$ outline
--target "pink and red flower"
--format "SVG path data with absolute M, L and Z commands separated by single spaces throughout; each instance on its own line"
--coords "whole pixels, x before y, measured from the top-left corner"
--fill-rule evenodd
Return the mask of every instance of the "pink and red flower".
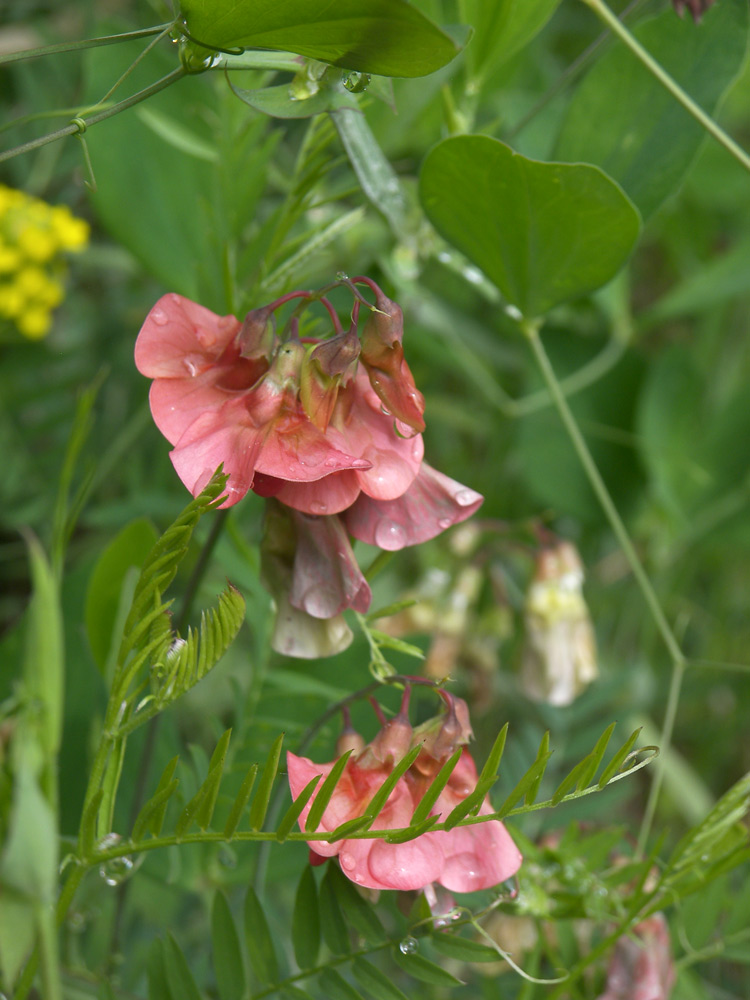
M 423 749 L 410 769 L 397 782 L 384 807 L 371 826 L 373 830 L 408 828 L 412 815 L 443 763 L 460 746 L 465 746 L 458 763 L 430 813 L 445 818 L 476 786 L 477 770 L 465 745 L 471 734 L 465 702 L 441 691 L 448 705 L 448 712 L 413 731 L 406 714 L 409 693 L 407 689 L 400 713 L 384 725 L 374 740 L 358 753 L 351 755 L 315 832 L 331 832 L 345 822 L 363 815 L 370 800 L 411 747 L 421 743 Z M 523 860 L 503 824 L 496 820 L 470 826 L 458 826 L 448 831 L 429 831 L 406 843 L 390 844 L 383 839 L 355 838 L 334 842 L 308 841 L 314 856 L 327 857 L 337 856 L 343 873 L 360 886 L 376 889 L 414 890 L 436 883 L 453 892 L 468 892 L 493 886 L 514 875 Z M 296 797 L 316 774 L 325 779 L 335 763 L 318 764 L 288 752 L 287 759 L 291 796 Z M 494 811 L 487 797 L 478 814 L 487 816 Z M 302 828 L 315 798 L 301 812 L 300 823 Z
M 328 300 L 321 299 L 332 317 L 333 331 L 329 337 L 299 339 L 295 317 L 289 322 L 286 340 L 276 336 L 273 313 L 291 298 L 318 301 L 313 293 L 295 292 L 248 314 L 243 323 L 232 316 L 221 316 L 177 294 L 164 295 L 149 313 L 136 341 L 135 358 L 139 372 L 153 379 L 149 400 L 155 423 L 173 446 L 170 456 L 179 477 L 196 496 L 221 464 L 228 477 L 226 507 L 235 504 L 249 492 L 275 499 L 289 511 L 299 549 L 284 555 L 286 569 L 280 574 L 273 568 L 264 575 L 274 577 L 276 602 L 300 625 L 298 612 L 321 620 L 335 617 L 348 607 L 366 611 L 371 596 L 352 552 L 349 536 L 390 551 L 426 541 L 473 514 L 483 497 L 423 462 L 424 399 L 416 388 L 402 351 L 403 323 L 401 310 L 368 278 L 345 283 L 355 295 L 351 329 L 343 332 Z M 307 653 L 295 642 L 296 655 L 317 655 L 316 646 L 336 652 L 348 643 L 348 630 L 342 621 L 335 636 L 308 629 Z M 363 300 L 354 283 L 368 285 L 377 299 L 359 336 L 356 328 Z M 280 634 L 273 646 L 288 652 L 288 642 Z
M 236 503 L 251 489 L 308 515 L 344 514 L 347 528 L 354 536 L 391 550 L 421 542 L 471 515 L 483 501 L 480 495 L 430 468 L 423 461 L 423 402 L 403 357 L 401 311 L 367 279 L 357 279 L 376 288 L 377 307 L 364 329 L 361 348 L 354 330 L 317 341 L 279 340 L 272 330 L 272 312 L 288 299 L 250 313 L 243 324 L 232 316 L 222 317 L 176 294 L 164 295 L 149 313 L 136 342 L 135 359 L 139 372 L 154 379 L 149 401 L 156 425 L 173 446 L 171 459 L 182 481 L 196 496 L 221 464 L 229 477 L 225 507 Z

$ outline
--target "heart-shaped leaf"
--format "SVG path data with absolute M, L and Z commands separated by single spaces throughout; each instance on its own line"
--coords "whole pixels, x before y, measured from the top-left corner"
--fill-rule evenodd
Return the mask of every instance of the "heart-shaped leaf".
M 482 269 L 508 299 L 527 319 L 540 316 L 562 301 L 589 293 L 609 281 L 624 264 L 638 236 L 640 225 L 638 212 L 619 187 L 598 168 L 581 164 L 543 163 L 525 158 L 491 137 L 466 135 L 449 138 L 433 148 L 424 162 L 420 182 L 420 195 L 424 209 L 438 231 Z

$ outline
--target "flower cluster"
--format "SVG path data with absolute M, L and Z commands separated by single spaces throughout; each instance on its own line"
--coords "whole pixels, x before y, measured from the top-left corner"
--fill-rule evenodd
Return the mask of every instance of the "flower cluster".
M 85 221 L 72 215 L 67 206 L 54 206 L 20 191 L 0 186 L 0 318 L 12 321 L 20 333 L 31 340 L 45 336 L 51 326 L 51 312 L 64 298 L 63 280 L 67 271 L 62 255 L 63 251 L 80 251 L 88 243 L 89 227 Z
M 443 764 L 458 747 L 464 748 L 450 779 L 435 802 L 431 815 L 440 815 L 444 818 L 475 789 L 477 778 L 475 763 L 465 746 L 472 734 L 466 702 L 440 690 L 448 711 L 413 730 L 407 715 L 409 690 L 407 686 L 400 712 L 387 723 L 380 714 L 382 728 L 371 742 L 351 755 L 315 832 L 331 832 L 345 822 L 363 815 L 369 802 L 393 770 L 396 763 L 418 744 L 422 748 L 414 763 L 397 782 L 384 807 L 371 826 L 375 830 L 404 828 Z M 467 892 L 494 886 L 515 874 L 523 859 L 502 823 L 490 819 L 484 823 L 439 831 L 428 831 L 405 843 L 390 844 L 383 839 L 353 838 L 335 842 L 309 841 L 313 862 L 337 855 L 343 873 L 356 884 L 366 888 L 407 890 L 422 889 L 436 883 L 453 892 Z M 296 798 L 312 778 L 328 776 L 335 762 L 318 764 L 288 752 L 287 761 L 291 794 Z M 479 810 L 479 816 L 492 814 L 492 807 L 487 797 Z M 315 797 L 301 813 L 299 826 L 303 827 Z
M 351 327 L 343 331 L 330 302 L 310 292 L 295 292 L 249 313 L 243 322 L 232 316 L 220 316 L 176 294 L 165 295 L 148 314 L 135 347 L 137 369 L 154 380 L 149 398 L 155 423 L 173 446 L 170 459 L 184 484 L 196 496 L 221 464 L 229 477 L 225 507 L 236 503 L 250 491 L 277 502 L 269 512 L 264 551 L 264 573 L 281 611 L 273 647 L 293 655 L 320 656 L 319 644 L 306 645 L 278 628 L 286 611 L 301 625 L 303 615 L 330 622 L 349 606 L 361 611 L 368 608 L 371 594 L 353 555 L 349 536 L 390 551 L 423 542 L 474 513 L 483 497 L 423 462 L 424 399 L 416 388 L 402 350 L 403 320 L 401 310 L 368 277 L 342 281 L 354 294 Z M 300 337 L 296 312 L 280 337 L 275 330 L 274 312 L 296 297 L 306 305 L 319 300 L 328 310 L 334 329 L 325 337 Z M 331 652 L 345 647 L 348 630 L 340 621 L 325 641 Z M 375 295 L 374 307 L 359 294 L 357 284 L 367 286 Z M 362 306 L 369 312 L 361 332 L 357 327 Z

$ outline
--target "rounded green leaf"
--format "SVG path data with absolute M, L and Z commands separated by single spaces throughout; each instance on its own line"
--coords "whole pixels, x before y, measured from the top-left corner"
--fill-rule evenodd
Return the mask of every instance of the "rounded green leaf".
M 183 0 L 181 7 L 188 31 L 195 41 L 216 48 L 257 47 L 289 51 L 338 66 L 386 76 L 415 77 L 429 74 L 448 63 L 457 53 L 458 49 L 452 39 L 406 0 L 370 0 L 366 5 L 359 0 L 286 0 L 285 4 L 272 0 L 255 0 L 251 3 L 239 3 L 235 0 Z
M 631 253 L 641 227 L 638 212 L 620 188 L 598 168 L 583 164 L 545 163 L 527 159 L 493 138 L 476 135 L 451 137 L 433 148 L 424 162 L 420 180 L 420 195 L 424 209 L 438 231 L 482 269 L 525 318 L 538 317 L 565 300 L 585 295 L 612 279 Z

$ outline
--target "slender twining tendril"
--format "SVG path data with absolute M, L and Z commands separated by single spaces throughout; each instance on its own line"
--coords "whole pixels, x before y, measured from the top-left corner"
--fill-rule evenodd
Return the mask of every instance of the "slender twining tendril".
M 67 125 L 55 131 L 0 153 L 0 163 L 68 136 L 81 134 L 88 128 L 138 104 L 170 86 L 186 75 L 187 71 L 181 66 L 154 83 L 123 100 L 109 107 L 86 116 L 78 116 Z

